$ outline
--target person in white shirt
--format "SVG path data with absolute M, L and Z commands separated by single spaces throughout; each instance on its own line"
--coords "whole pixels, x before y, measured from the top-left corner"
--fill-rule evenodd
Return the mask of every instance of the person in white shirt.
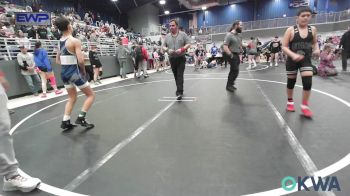
M 16 43 L 20 46 L 25 46 L 25 48 L 29 49 L 31 48 L 31 44 L 28 38 L 24 36 L 24 34 L 20 29 L 18 32 L 18 35 L 16 39 Z
M 88 82 L 89 82 L 93 81 L 94 77 L 94 71 L 90 61 L 89 54 L 88 46 L 84 46 L 83 49 L 82 54 L 83 52 L 84 58 L 84 63 L 86 71 L 88 75 Z
M 37 71 L 35 66 L 33 54 L 32 54 L 26 51 L 28 50 L 24 45 L 20 45 L 19 47 L 21 51 L 21 52 L 17 54 L 17 60 L 21 70 L 21 73 L 25 79 L 32 93 L 36 96 L 38 96 L 38 93 L 40 89 L 41 83 L 40 77 L 38 76 Z

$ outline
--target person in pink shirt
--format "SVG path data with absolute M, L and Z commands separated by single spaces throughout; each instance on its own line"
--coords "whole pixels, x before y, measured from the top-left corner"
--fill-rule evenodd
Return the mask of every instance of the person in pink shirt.
M 155 68 L 158 73 L 159 70 L 159 66 L 160 68 L 159 63 L 159 55 L 157 51 L 157 48 L 155 48 L 154 47 L 153 52 L 152 56 L 153 54 L 154 64 Z
M 327 44 L 324 46 L 324 50 L 321 52 L 320 57 L 320 63 L 318 67 L 318 74 L 323 77 L 332 76 L 334 76 L 338 74 L 338 72 L 336 69 L 336 68 L 333 63 L 334 60 L 339 57 L 340 53 L 335 51 L 331 44 Z

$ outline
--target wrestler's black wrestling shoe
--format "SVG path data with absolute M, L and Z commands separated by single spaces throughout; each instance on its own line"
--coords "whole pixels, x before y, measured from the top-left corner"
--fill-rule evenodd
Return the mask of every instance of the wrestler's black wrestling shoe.
M 95 125 L 91 123 L 88 122 L 85 117 L 78 117 L 76 121 L 75 122 L 75 123 L 84 127 L 88 129 L 91 129 L 95 127 Z
M 77 125 L 71 124 L 70 120 L 66 120 L 68 121 L 62 121 L 61 126 L 62 129 L 66 131 L 66 130 L 70 130 L 74 128 L 75 127 L 77 127 Z

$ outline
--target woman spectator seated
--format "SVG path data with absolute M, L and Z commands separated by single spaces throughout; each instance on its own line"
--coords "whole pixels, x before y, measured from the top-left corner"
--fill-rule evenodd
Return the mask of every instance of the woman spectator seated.
M 318 67 L 318 74 L 323 77 L 332 76 L 336 76 L 338 73 L 335 66 L 334 66 L 333 62 L 338 56 L 339 58 L 339 51 L 335 51 L 331 44 L 329 43 L 328 43 L 324 45 L 324 50 L 321 52 L 320 57 L 320 63 Z

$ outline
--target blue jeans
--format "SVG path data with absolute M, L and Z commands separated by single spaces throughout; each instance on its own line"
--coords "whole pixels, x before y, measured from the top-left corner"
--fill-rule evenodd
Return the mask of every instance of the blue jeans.
M 125 78 L 126 77 L 126 73 L 127 59 L 119 59 L 120 69 L 120 75 Z
M 39 90 L 41 85 L 41 81 L 38 75 L 36 74 L 34 75 L 23 75 L 30 89 L 33 94 L 36 93 L 38 93 Z

